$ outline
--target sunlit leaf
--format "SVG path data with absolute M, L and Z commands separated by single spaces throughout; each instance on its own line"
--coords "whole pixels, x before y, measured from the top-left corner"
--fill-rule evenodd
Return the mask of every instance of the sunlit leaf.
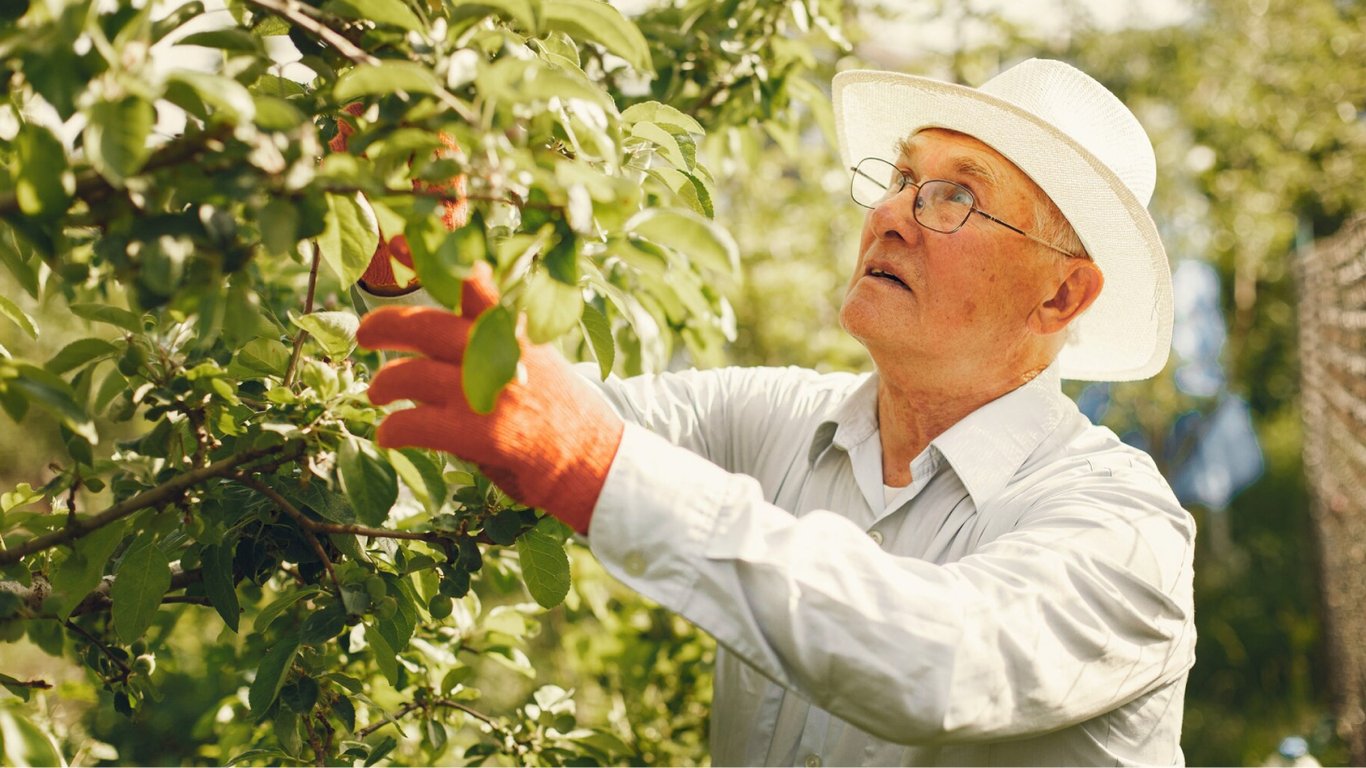
M 347 356 L 356 345 L 355 336 L 359 321 L 356 315 L 347 311 L 319 311 L 304 315 L 290 317 L 294 323 L 308 332 L 322 346 L 329 356 L 339 359 Z
M 414 62 L 394 61 L 384 61 L 377 64 L 367 64 L 359 65 L 339 77 L 333 91 L 334 96 L 338 101 L 345 103 L 367 96 L 386 95 L 401 92 L 411 94 L 433 94 L 442 91 L 442 84 L 430 69 Z
M 343 285 L 350 286 L 360 278 L 371 260 L 379 241 L 378 223 L 369 205 L 363 205 L 359 196 L 330 195 L 326 195 L 327 207 L 324 230 L 318 239 L 318 245 L 324 262 Z
M 74 303 L 68 307 L 73 314 L 88 320 L 110 324 L 132 332 L 137 332 L 141 330 L 141 323 L 138 316 L 130 311 L 110 304 Z
M 65 212 L 71 201 L 75 183 L 67 164 L 65 150 L 60 140 L 47 128 L 25 122 L 13 142 L 15 165 L 14 191 L 20 210 L 25 214 L 36 217 L 55 217 Z
M 739 268 L 739 250 L 732 237 L 723 229 L 714 223 L 694 213 L 680 210 L 648 209 L 633 217 L 626 225 L 627 231 L 653 243 L 670 248 L 689 257 L 700 267 L 730 274 L 737 272 Z
M 522 301 L 527 320 L 526 332 L 532 343 L 544 343 L 560 337 L 574 327 L 583 311 L 582 291 L 576 287 L 564 284 L 542 270 L 529 276 L 526 281 L 526 292 Z
M 542 22 L 546 28 L 565 32 L 575 39 L 592 41 L 600 44 L 610 52 L 620 57 L 638 71 L 650 73 L 653 69 L 648 44 L 638 28 L 614 7 L 600 0 L 553 0 L 543 5 Z
M 584 304 L 581 322 L 584 335 L 598 363 L 600 374 L 604 380 L 612 372 L 615 361 L 615 347 L 609 322 L 605 315 L 591 304 Z
M 493 410 L 498 392 L 515 377 L 520 356 L 520 347 L 516 336 L 515 323 L 510 313 L 502 306 L 495 306 L 481 315 L 474 324 L 465 356 L 467 361 L 477 361 L 477 364 L 462 365 L 462 384 L 471 408 L 478 413 L 489 413 Z
M 0 295 L 0 314 L 11 320 L 31 338 L 37 339 L 39 331 L 32 317 L 9 299 Z
M 208 110 L 198 110 L 198 116 L 205 119 L 220 116 L 236 124 L 248 123 L 255 118 L 255 102 L 247 89 L 236 81 L 218 74 L 188 70 L 174 70 L 167 75 L 168 99 L 175 94 L 174 87 L 184 87 Z M 194 104 L 182 104 L 187 110 L 195 113 Z
M 327 10 L 334 11 L 351 18 L 369 20 L 378 23 L 396 26 L 409 31 L 420 31 L 424 25 L 402 0 L 332 0 L 323 7 Z
M 105 340 L 96 338 L 82 338 L 74 341 L 67 345 L 45 363 L 44 367 L 49 371 L 55 374 L 61 374 L 94 360 L 109 356 L 118 351 L 116 346 Z
M 101 101 L 92 106 L 88 113 L 88 121 L 84 131 L 84 147 L 87 157 L 98 172 L 113 185 L 121 187 L 127 178 L 139 173 L 149 153 L 148 138 L 157 117 L 152 104 L 138 97 L 128 96 L 116 101 Z

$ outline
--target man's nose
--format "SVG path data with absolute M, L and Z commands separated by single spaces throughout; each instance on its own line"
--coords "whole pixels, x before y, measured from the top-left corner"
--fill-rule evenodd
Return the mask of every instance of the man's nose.
M 871 210 L 869 214 L 873 233 L 878 237 L 884 239 L 899 239 L 912 242 L 918 240 L 922 234 L 920 226 L 914 215 L 916 189 L 908 185 L 899 192 L 886 198 Z

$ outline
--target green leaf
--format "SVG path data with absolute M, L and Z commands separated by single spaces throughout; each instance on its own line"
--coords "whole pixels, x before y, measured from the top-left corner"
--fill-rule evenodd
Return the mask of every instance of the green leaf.
M 21 212 L 33 217 L 54 218 L 64 213 L 70 204 L 75 188 L 74 177 L 67 165 L 65 150 L 60 140 L 46 127 L 24 123 L 13 142 L 15 179 L 14 190 Z
M 494 543 L 505 546 L 513 544 L 522 528 L 522 519 L 521 510 L 517 509 L 502 510 L 484 521 L 484 531 Z
M 389 462 L 380 455 L 370 441 L 354 437 L 342 443 L 339 450 L 337 468 L 342 489 L 350 501 L 358 519 L 367 525 L 378 526 L 383 524 L 397 498 L 398 489 L 396 472 Z
M 32 339 L 36 339 L 40 332 L 32 317 L 9 299 L 0 294 L 0 314 L 10 319 Z
M 84 131 L 84 149 L 91 164 L 111 185 L 122 188 L 127 178 L 136 175 L 142 168 L 149 154 L 148 139 L 156 119 L 155 111 L 151 103 L 135 96 L 128 96 L 116 101 L 101 101 L 93 105 L 88 112 L 88 121 Z
M 729 274 L 739 272 L 739 250 L 731 235 L 719 226 L 695 213 L 680 210 L 648 209 L 632 217 L 626 224 L 627 231 L 652 243 L 672 249 L 689 257 L 697 266 Z
M 600 44 L 610 52 L 620 57 L 639 72 L 653 72 L 649 47 L 644 37 L 635 25 L 612 6 L 599 0 L 552 0 L 543 6 L 543 25 L 548 29 L 562 31 L 579 40 L 588 40 Z
M 355 336 L 359 321 L 356 315 L 347 311 L 319 311 L 296 317 L 291 315 L 291 319 L 295 324 L 309 333 L 320 344 L 330 357 L 338 359 L 347 357 L 356 345 Z
M 53 766 L 66 765 L 64 757 L 51 736 L 25 717 L 9 708 L 0 708 L 0 764 L 16 766 Z
M 127 644 L 139 639 L 153 620 L 171 583 L 171 574 L 168 560 L 148 532 L 126 553 L 119 567 L 110 591 L 114 627 L 121 641 Z
M 197 117 L 207 120 L 215 116 L 224 117 L 235 124 L 244 124 L 252 121 L 255 116 L 255 102 L 250 93 L 245 87 L 233 79 L 216 74 L 187 70 L 175 70 L 167 75 L 167 97 L 178 102 L 174 97 L 173 88 L 180 86 L 192 93 L 207 108 L 213 112 L 191 108 L 199 105 L 179 103 Z
M 366 639 L 370 646 L 375 658 L 375 663 L 391 685 L 398 686 L 399 680 L 399 669 L 396 650 L 392 648 L 382 632 L 374 625 L 366 624 Z
M 582 74 L 553 68 L 539 59 L 528 59 L 502 58 L 480 71 L 476 78 L 479 90 L 489 97 L 496 95 L 500 98 L 516 102 L 528 102 L 547 101 L 553 98 L 566 99 L 581 99 L 610 110 L 614 108 L 611 97 L 597 85 Z
M 15 277 L 30 297 L 39 298 L 39 278 L 38 261 L 34 259 L 32 251 L 18 236 L 13 229 L 0 222 L 0 259 Z
M 501 17 L 513 21 L 524 31 L 534 35 L 539 35 L 535 9 L 529 0 L 457 0 L 455 4 L 459 10 L 471 9 L 476 10 L 485 10 L 497 14 Z
M 250 53 L 259 53 L 265 51 L 259 37 L 242 29 L 234 28 L 225 28 L 194 33 L 187 35 L 176 42 L 178 46 L 190 45 L 199 46 L 227 51 Z
M 553 519 L 548 518 L 553 525 L 547 525 L 546 519 L 519 537 L 516 544 L 522 568 L 523 578 L 532 597 L 543 607 L 552 608 L 563 602 L 570 585 L 569 561 L 562 539 L 550 531 L 560 528 Z
M 264 654 L 258 667 L 255 679 L 250 688 L 248 696 L 249 707 L 259 721 L 265 714 L 277 697 L 297 653 L 299 645 L 298 637 L 287 636 L 280 639 Z
M 676 138 L 668 131 L 656 123 L 650 122 L 640 122 L 631 127 L 631 135 L 649 141 L 658 147 L 660 152 L 669 163 L 679 170 L 686 170 L 692 167 L 685 156 Z
M 701 134 L 705 133 L 704 127 L 692 117 L 669 105 L 656 101 L 648 101 L 632 105 L 622 112 L 621 117 L 622 122 L 628 124 L 640 123 L 645 121 L 675 126 L 690 133 Z
M 498 393 L 515 377 L 521 352 L 512 316 L 503 306 L 496 306 L 480 315 L 473 325 L 462 369 L 462 383 L 467 398 L 474 412 L 485 414 L 492 412 Z
M 299 240 L 299 212 L 297 207 L 287 201 L 275 199 L 265 206 L 258 215 L 258 223 L 261 233 L 262 243 L 268 252 L 276 256 L 286 256 L 293 250 Z
M 271 375 L 281 375 L 287 367 L 290 351 L 283 343 L 275 339 L 260 338 L 249 341 L 234 356 L 234 364 L 252 373 Z
M 82 338 L 74 341 L 64 347 L 45 363 L 44 367 L 49 371 L 59 375 L 94 360 L 112 355 L 118 351 L 118 347 L 105 340 L 97 338 Z
M 57 568 L 52 578 L 53 593 L 48 602 L 57 616 L 63 619 L 99 584 L 111 556 L 123 538 L 126 521 L 120 521 L 98 529 L 76 541 L 72 552 Z
M 601 377 L 605 380 L 612 371 L 615 361 L 615 346 L 609 321 L 604 314 L 591 304 L 585 304 L 581 318 L 581 328 L 598 363 Z
M 241 611 L 234 583 L 233 570 L 234 553 L 236 541 L 229 543 L 205 546 L 201 552 L 202 574 L 206 596 L 227 625 L 235 634 L 238 630 Z
M 486 256 L 486 246 L 482 217 L 476 213 L 466 225 L 453 231 L 447 231 L 437 216 L 432 216 L 409 222 L 405 234 L 413 258 L 414 268 L 423 286 L 438 303 L 454 310 L 459 310 L 462 296 L 462 282 L 472 265 Z
M 268 95 L 258 94 L 253 94 L 255 105 L 255 124 L 262 129 L 269 131 L 287 132 L 302 126 L 307 119 L 301 111 L 292 104 L 284 99 Z
M 44 495 L 42 491 L 32 488 L 31 484 L 24 482 L 15 486 L 13 490 L 0 494 L 0 516 L 12 510 L 17 509 L 42 499 Z
M 396 26 L 409 31 L 421 31 L 423 27 L 422 22 L 402 0 L 333 0 L 322 7 L 326 11 L 332 11 L 351 18 Z
M 93 423 L 83 407 L 78 402 L 70 385 L 60 377 L 46 370 L 24 363 L 13 363 L 14 378 L 0 379 L 10 391 L 19 391 L 32 403 L 36 404 L 59 418 L 62 424 L 75 433 L 82 436 L 93 445 L 98 444 L 98 437 Z
M 299 601 L 313 597 L 323 593 L 322 589 L 309 587 L 288 593 L 269 604 L 253 619 L 253 630 L 259 632 L 264 632 L 274 620 Z
M 526 332 L 531 342 L 537 344 L 548 342 L 558 338 L 572 329 L 579 320 L 584 308 L 582 292 L 579 288 L 565 284 L 553 278 L 546 271 L 537 271 L 528 277 L 526 290 L 522 302 L 527 318 Z
M 138 315 L 126 309 L 106 304 L 78 303 L 69 305 L 69 310 L 74 314 L 87 320 L 110 324 L 135 333 L 141 331 L 141 323 Z
M 398 475 L 409 488 L 415 497 L 433 515 L 439 511 L 446 498 L 446 487 L 439 468 L 420 449 L 406 448 L 396 451 L 390 451 L 388 455 L 391 463 Z
M 372 258 L 379 242 L 378 223 L 371 209 L 361 204 L 359 195 L 347 196 L 328 194 L 324 230 L 317 240 L 324 262 L 338 278 L 343 286 L 351 286 L 361 277 Z
M 338 102 L 346 103 L 366 96 L 385 95 L 401 92 L 412 94 L 435 94 L 442 90 L 442 83 L 431 70 L 419 63 L 391 60 L 372 65 L 359 65 L 339 77 L 334 88 L 334 97 Z

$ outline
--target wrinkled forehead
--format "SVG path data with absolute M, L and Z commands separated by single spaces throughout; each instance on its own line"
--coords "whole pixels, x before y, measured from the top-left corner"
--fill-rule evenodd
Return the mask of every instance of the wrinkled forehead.
M 900 161 L 913 166 L 933 159 L 941 173 L 952 173 L 961 179 L 972 180 L 991 189 L 1005 191 L 1017 188 L 1029 195 L 1047 199 L 1046 194 L 1026 173 L 996 149 L 970 134 L 938 127 L 925 127 L 896 142 L 893 151 Z

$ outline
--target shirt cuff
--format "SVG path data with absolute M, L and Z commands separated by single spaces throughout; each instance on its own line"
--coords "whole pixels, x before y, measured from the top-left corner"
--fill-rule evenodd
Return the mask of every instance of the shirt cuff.
M 440 306 L 425 289 L 419 289 L 405 294 L 394 296 L 383 296 L 368 292 L 358 284 L 353 286 L 354 296 L 358 298 L 367 310 L 372 310 L 388 306 L 411 306 L 440 308 Z
M 690 451 L 672 444 L 639 425 L 628 423 L 590 521 L 588 546 L 611 575 L 656 602 L 677 608 L 686 605 L 697 578 L 698 567 L 732 490 L 734 476 Z

